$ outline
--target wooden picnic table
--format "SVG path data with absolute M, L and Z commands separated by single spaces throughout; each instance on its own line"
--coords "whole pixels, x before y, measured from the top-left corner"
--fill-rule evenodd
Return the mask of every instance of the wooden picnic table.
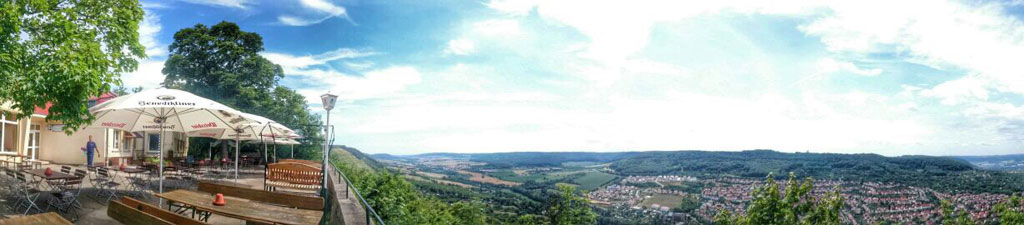
M 39 177 L 46 180 L 54 180 L 71 179 L 78 178 L 78 177 L 71 174 L 69 174 L 61 172 L 54 170 L 52 170 L 52 174 L 48 177 L 45 173 L 45 169 L 31 169 L 29 170 L 25 170 L 26 173 Z
M 212 204 L 215 198 L 214 194 L 188 190 L 176 190 L 174 191 L 157 194 L 156 196 L 167 200 L 174 203 L 179 203 L 194 207 L 198 210 L 233 218 L 253 222 L 273 224 L 298 225 L 307 224 L 317 224 L 320 222 L 323 212 L 319 210 L 308 210 L 293 208 L 261 203 L 240 198 L 225 196 L 227 204 L 223 206 L 216 206 Z
M 0 219 L 0 225 L 72 225 L 72 223 L 68 221 L 55 212 L 50 212 L 46 213 L 23 216 L 5 219 Z

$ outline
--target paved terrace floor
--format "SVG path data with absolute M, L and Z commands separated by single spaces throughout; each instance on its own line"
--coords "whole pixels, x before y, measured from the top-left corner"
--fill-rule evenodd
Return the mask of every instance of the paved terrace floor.
M 93 195 L 98 191 L 87 180 L 83 185 L 83 190 L 79 199 L 84 208 L 78 210 L 79 219 L 72 223 L 86 225 L 103 225 L 122 224 L 107 216 L 106 197 L 100 198 Z M 345 216 L 345 224 L 350 225 L 365 224 L 365 217 L 362 209 L 357 203 L 353 193 L 351 199 L 342 199 L 342 211 Z M 16 210 L 12 208 L 16 199 L 11 191 L 4 187 L 0 187 L 0 218 L 7 218 L 21 216 L 25 209 Z M 244 168 L 240 173 L 238 183 L 243 184 L 255 189 L 263 189 L 263 167 L 254 167 L 252 168 Z M 207 221 L 211 224 L 245 224 L 245 221 L 214 215 Z M 164 192 L 182 188 L 195 190 L 197 186 L 193 184 L 188 186 L 165 181 Z M 56 209 L 47 209 L 46 202 L 51 196 L 47 193 L 42 193 L 36 202 L 44 212 L 56 212 Z M 142 197 L 132 197 L 157 206 L 158 198 L 152 195 L 154 191 L 150 190 Z M 124 178 L 124 174 L 117 174 L 119 183 L 122 183 L 121 191 L 127 189 L 127 182 Z M 45 165 L 55 171 L 59 171 L 61 165 Z M 214 179 L 207 176 L 203 180 L 231 181 L 233 179 Z M 343 193 L 345 183 L 335 186 L 339 189 L 338 194 Z M 72 166 L 73 169 L 86 169 L 82 166 Z M 30 214 L 42 213 L 33 210 Z

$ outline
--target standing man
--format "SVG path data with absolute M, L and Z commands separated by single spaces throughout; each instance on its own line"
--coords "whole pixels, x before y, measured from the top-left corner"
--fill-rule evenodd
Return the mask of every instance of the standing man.
M 87 162 L 87 166 L 91 167 L 93 164 L 93 160 L 94 154 L 96 150 L 96 144 L 92 139 L 92 135 L 89 135 L 88 138 L 89 139 L 84 149 L 86 154 Z

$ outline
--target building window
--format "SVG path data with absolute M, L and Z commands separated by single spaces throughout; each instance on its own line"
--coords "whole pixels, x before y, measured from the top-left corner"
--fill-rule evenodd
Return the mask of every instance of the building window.
M 10 113 L 0 111 L 0 153 L 15 153 L 16 149 L 15 146 L 17 142 L 17 122 L 14 116 L 9 114 Z
M 117 149 L 120 147 L 121 139 L 121 131 L 115 130 L 111 130 L 113 131 L 112 134 L 113 139 L 111 143 L 111 148 L 116 149 Z
M 160 138 L 159 134 L 148 134 L 149 140 L 149 147 L 147 151 L 148 152 L 155 153 L 159 153 L 159 146 Z

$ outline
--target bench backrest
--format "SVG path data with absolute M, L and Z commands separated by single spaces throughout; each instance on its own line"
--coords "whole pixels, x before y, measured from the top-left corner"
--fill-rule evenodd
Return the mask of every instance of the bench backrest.
M 266 191 L 264 190 L 247 188 L 226 183 L 216 183 L 204 181 L 200 181 L 198 191 L 214 194 L 220 193 L 228 196 L 247 199 L 259 202 L 310 210 L 322 210 L 324 205 L 324 200 L 318 197 L 306 196 L 283 193 Z
M 318 162 L 309 160 L 289 159 L 281 159 L 283 160 L 279 160 L 278 163 L 297 163 L 309 165 L 314 167 L 318 167 L 318 168 L 322 165 L 321 162 Z
M 266 168 L 265 178 L 269 186 L 311 190 L 317 190 L 322 184 L 323 175 L 321 167 L 313 166 L 304 163 L 290 162 L 283 162 L 279 163 L 268 164 Z
M 111 201 L 108 205 L 107 215 L 111 218 L 123 224 L 144 225 L 174 225 L 173 223 L 145 213 L 141 211 L 126 205 L 118 201 Z
M 128 197 L 124 197 L 117 201 L 111 201 L 108 207 L 108 216 L 125 224 L 165 224 L 188 225 L 205 225 L 207 224 L 194 219 L 170 212 L 149 204 Z

